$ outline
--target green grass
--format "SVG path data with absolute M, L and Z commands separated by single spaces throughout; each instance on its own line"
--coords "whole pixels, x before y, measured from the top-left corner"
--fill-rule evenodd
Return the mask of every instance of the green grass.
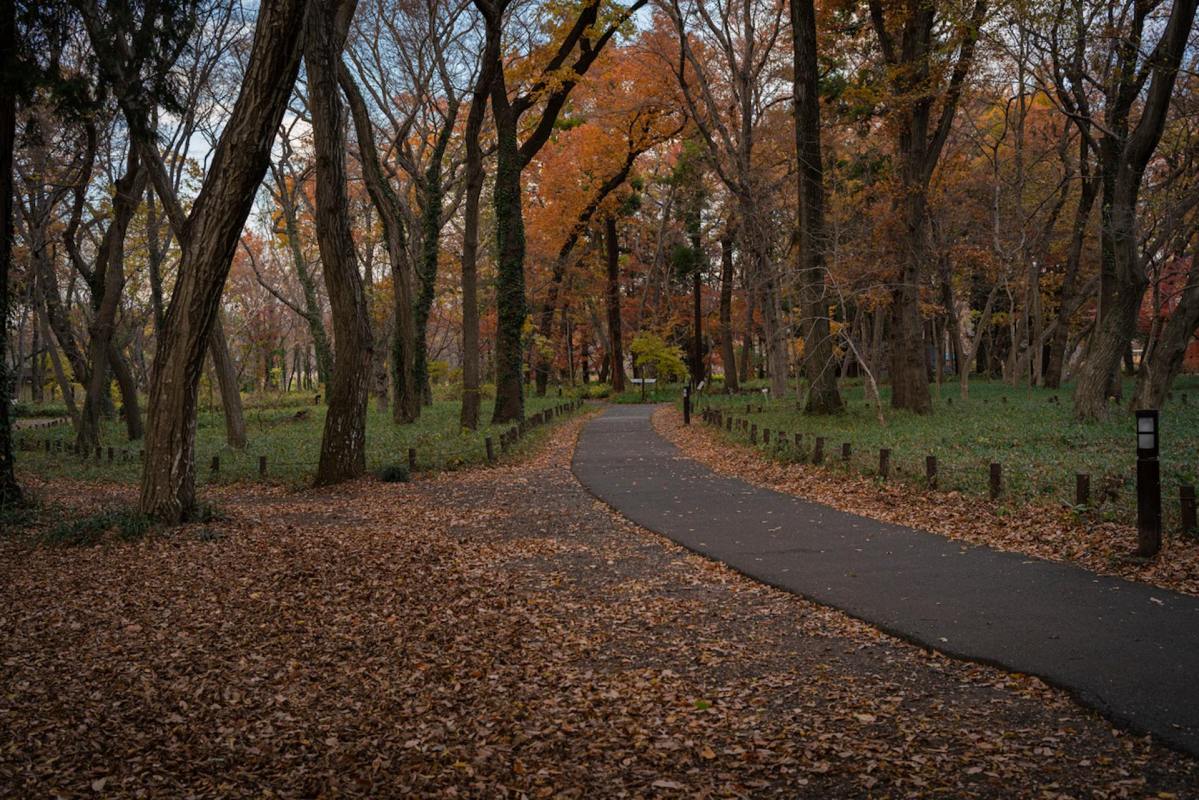
M 300 485 L 312 479 L 319 457 L 325 406 L 312 405 L 312 393 L 247 398 L 245 410 L 249 445 L 240 452 L 226 446 L 223 416 L 219 408 L 201 410 L 197 419 L 196 476 L 198 485 L 259 479 L 259 456 L 267 456 L 267 481 Z M 397 465 L 408 466 L 408 448 L 415 448 L 417 472 L 451 470 L 485 462 L 485 437 L 492 436 L 496 453 L 500 457 L 499 435 L 507 426 L 484 425 L 477 431 L 463 431 L 459 424 L 460 403 L 441 398 L 423 409 L 419 422 L 411 425 L 394 425 L 389 410 L 379 410 L 372 399 L 367 422 L 367 467 L 373 474 Z M 17 471 L 47 478 L 66 477 L 87 480 L 133 483 L 140 479 L 139 442 L 128 442 L 119 421 L 106 421 L 102 430 L 103 460 L 83 459 L 70 453 L 45 453 L 42 440 L 50 438 L 71 446 L 74 437 L 69 424 L 47 430 L 17 431 L 18 449 L 16 456 Z M 526 416 L 568 401 L 552 392 L 548 398 L 526 397 Z M 509 455 L 524 452 L 537 441 L 543 429 L 533 428 L 509 450 Z M 39 450 L 29 451 L 19 447 L 22 440 L 36 444 Z M 107 462 L 107 447 L 115 448 L 115 462 Z M 219 457 L 219 473 L 211 470 L 213 457 Z M 485 403 L 482 416 L 487 419 L 491 408 Z
M 880 448 L 890 448 L 893 479 L 924 485 L 926 455 L 938 457 L 939 488 L 981 495 L 987 494 L 989 463 L 1002 463 L 1005 502 L 1074 502 L 1075 473 L 1090 474 L 1094 506 L 1106 481 L 1118 485 L 1118 496 L 1098 509 L 1104 518 L 1128 522 L 1135 521 L 1135 444 L 1133 415 L 1120 410 L 1104 423 L 1081 423 L 1073 419 L 1069 386 L 1058 390 L 1015 388 L 999 382 L 971 381 L 969 400 L 960 399 L 957 384 L 945 384 L 938 397 L 934 386 L 933 414 L 922 416 L 890 409 L 887 386 L 882 388 L 886 426 L 879 425 L 873 404 L 867 405 L 861 382 L 848 382 L 842 387 L 849 409 L 831 417 L 807 416 L 797 410 L 795 399 L 772 401 L 762 396 L 706 396 L 706 403 L 772 431 L 772 440 L 778 431 L 803 433 L 810 451 L 812 437 L 824 437 L 827 469 L 877 475 Z M 1178 484 L 1195 484 L 1199 467 L 1199 376 L 1183 376 L 1174 384 L 1173 397 L 1161 411 L 1161 468 L 1163 483 L 1163 509 L 1169 530 L 1178 527 Z M 795 459 L 794 447 L 779 448 L 775 442 L 760 448 L 779 459 Z M 848 464 L 842 461 L 841 446 L 851 442 L 852 456 Z M 721 435 L 744 440 L 746 435 L 735 432 Z M 755 411 L 745 414 L 747 402 Z

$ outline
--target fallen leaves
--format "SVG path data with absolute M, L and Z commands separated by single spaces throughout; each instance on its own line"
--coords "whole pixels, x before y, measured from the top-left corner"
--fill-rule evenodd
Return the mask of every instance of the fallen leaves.
M 568 470 L 577 421 L 554 432 L 546 448 L 525 463 L 392 485 L 366 481 L 327 491 L 291 494 L 274 488 L 222 487 L 216 499 L 229 518 L 208 526 L 224 538 L 201 538 L 195 525 L 137 542 L 74 549 L 30 548 L 10 540 L 0 544 L 0 796 L 261 797 L 268 789 L 278 796 L 561 797 L 1139 797 L 1161 792 L 1191 796 L 1199 776 L 1193 761 L 1112 727 L 1036 680 L 920 651 L 836 612 L 743 578 L 616 517 L 579 487 Z M 49 489 L 89 498 L 77 484 Z

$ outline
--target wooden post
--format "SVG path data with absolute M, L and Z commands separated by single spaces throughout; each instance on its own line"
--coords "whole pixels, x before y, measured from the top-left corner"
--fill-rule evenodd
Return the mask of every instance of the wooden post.
M 802 451 L 803 441 L 803 434 L 799 432 L 795 432 L 793 437 L 795 449 L 798 452 Z
M 1089 474 L 1076 473 L 1075 498 L 1075 506 L 1089 506 L 1090 502 L 1090 479 Z
M 267 456 L 261 454 L 258 461 L 258 469 L 260 477 L 266 478 L 267 472 Z
M 813 463 L 818 465 L 823 463 L 825 438 L 821 437 L 816 437 L 815 442 L 815 446 L 813 454 Z
M 879 462 L 878 473 L 881 478 L 885 480 L 889 478 L 891 449 L 887 448 L 880 448 L 879 453 Z
M 213 455 L 211 463 L 211 472 L 215 474 L 220 472 L 220 460 L 218 455 Z
M 763 444 L 770 444 L 770 429 L 763 429 Z
M 1195 487 L 1191 485 L 1179 485 L 1181 527 L 1183 532 L 1194 534 L 1199 533 L 1199 523 L 1197 523 L 1196 500 L 1196 494 Z
M 929 489 L 936 489 L 938 484 L 938 465 L 936 455 L 928 455 L 926 458 L 926 480 Z
M 416 467 L 416 452 L 415 448 L 410 447 L 408 450 L 408 465 L 410 471 L 415 471 Z
M 852 453 L 852 446 L 850 442 L 846 442 L 842 444 L 841 452 L 843 461 L 847 462 L 851 459 Z
M 115 458 L 115 448 L 111 446 L 107 448 L 107 459 L 110 464 L 114 462 Z
M 725 427 L 726 431 L 731 432 L 733 425 L 733 416 L 728 416 L 725 421 Z
M 998 463 L 990 463 L 990 470 L 989 486 L 990 496 L 992 500 L 998 499 L 1002 490 L 1002 466 Z
M 750 440 L 751 444 L 757 444 L 757 425 L 753 424 L 750 431 Z
M 102 460 L 102 448 L 98 446 L 95 449 L 95 457 L 97 462 Z
M 495 457 L 493 441 L 492 437 L 485 437 L 486 458 L 488 463 L 494 463 Z

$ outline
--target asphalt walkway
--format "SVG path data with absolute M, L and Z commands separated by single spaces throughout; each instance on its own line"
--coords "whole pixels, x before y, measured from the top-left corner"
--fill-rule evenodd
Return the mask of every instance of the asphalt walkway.
M 630 520 L 761 581 L 842 610 L 892 634 L 951 655 L 1033 675 L 1064 688 L 1117 723 L 1155 735 L 1170 744 L 1199 757 L 1199 598 L 1093 573 L 1079 568 L 947 539 L 941 536 L 857 516 L 722 476 L 688 458 L 653 430 L 650 419 L 654 406 L 614 406 L 584 426 L 572 466 L 582 485 Z

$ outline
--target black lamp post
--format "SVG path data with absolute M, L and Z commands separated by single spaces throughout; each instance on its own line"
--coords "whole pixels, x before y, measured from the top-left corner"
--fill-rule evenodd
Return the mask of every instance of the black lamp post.
M 690 386 L 686 385 L 683 389 L 683 403 L 684 425 L 690 425 L 691 407 L 691 399 Z
M 1153 557 L 1160 551 L 1162 522 L 1159 447 L 1159 412 L 1155 410 L 1136 410 L 1137 450 L 1137 500 L 1138 544 L 1137 555 L 1143 557 Z

